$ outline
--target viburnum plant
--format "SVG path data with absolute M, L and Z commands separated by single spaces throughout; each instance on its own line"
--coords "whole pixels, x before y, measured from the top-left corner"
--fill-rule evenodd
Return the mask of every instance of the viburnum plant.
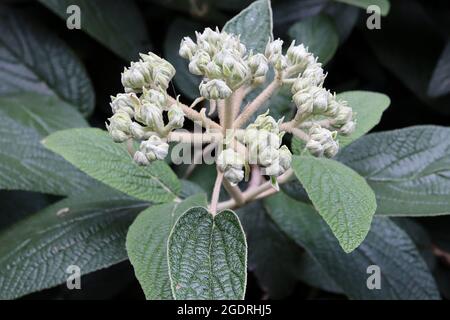
M 86 273 L 107 267 L 128 257 L 147 299 L 244 299 L 246 292 L 248 268 L 254 272 L 262 287 L 274 295 L 300 278 L 315 287 L 357 298 L 381 299 L 438 298 L 438 291 L 426 264 L 406 232 L 386 216 L 441 214 L 449 204 L 444 192 L 432 194 L 438 201 L 431 206 L 421 190 L 442 190 L 429 175 L 447 166 L 443 149 L 435 150 L 437 157 L 422 159 L 409 171 L 405 169 L 405 161 L 410 160 L 423 145 L 447 137 L 443 128 L 421 127 L 370 135 L 355 142 L 376 125 L 391 101 L 384 94 L 365 91 L 350 91 L 337 94 L 326 89 L 326 52 L 334 41 L 289 42 L 274 38 L 270 0 L 257 0 L 221 28 L 197 30 L 195 37 L 184 37 L 169 62 L 152 52 L 145 53 L 125 68 L 121 76 L 123 90 L 111 98 L 112 115 L 106 123 L 106 129 L 88 128 L 81 116 L 78 124 L 56 121 L 58 131 L 35 138 L 39 147 L 29 147 L 56 169 L 40 172 L 37 176 L 49 175 L 48 183 L 37 191 L 70 196 L 44 210 L 43 214 L 20 225 L 0 236 L 7 249 L 0 249 L 0 297 L 12 298 L 63 283 L 68 275 L 58 266 L 76 263 Z M 367 284 L 367 267 L 378 265 L 384 278 L 381 290 L 371 290 Z M 204 190 L 188 178 L 195 169 L 216 179 L 210 190 Z M 30 255 L 42 257 L 45 267 L 28 263 Z M 33 276 L 37 281 L 16 286 L 15 278 L 28 279 Z M 306 27 L 314 35 L 312 26 L 298 25 L 291 30 L 302 33 Z M 185 93 L 186 79 L 195 81 L 195 89 Z M 173 94 L 172 80 L 181 89 L 181 95 Z M 70 240 L 58 242 L 62 234 L 74 234 Z M 83 227 L 79 233 L 72 230 L 74 225 Z M 20 240 L 30 232 L 32 239 Z M 281 263 L 273 265 L 274 256 Z M 126 253 L 123 245 L 126 232 Z M 113 232 L 105 231 L 106 224 Z

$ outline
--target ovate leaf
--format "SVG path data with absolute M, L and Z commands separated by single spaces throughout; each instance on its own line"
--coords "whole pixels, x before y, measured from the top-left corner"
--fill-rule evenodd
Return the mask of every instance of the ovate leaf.
M 25 93 L 21 94 L 4 97 L 0 97 L 0 108 L 6 115 L 18 122 L 22 125 L 34 129 L 43 137 L 55 131 L 64 129 L 90 126 L 87 122 L 75 108 L 56 97 L 41 95 L 33 93 Z
M 255 52 L 264 52 L 266 45 L 273 37 L 272 31 L 273 27 L 272 12 L 270 0 L 257 0 L 226 23 L 223 29 L 226 32 L 231 33 L 236 35 L 240 35 L 241 42 L 245 44 L 247 50 L 252 50 Z
M 219 299 L 243 299 L 245 294 L 247 271 L 247 246 L 244 232 L 238 218 L 235 213 L 229 210 L 225 210 L 214 216 L 203 207 L 193 207 L 184 213 L 178 220 L 173 228 L 168 241 L 168 258 L 170 279 L 173 296 L 177 299 L 206 299 L 210 300 Z
M 121 57 L 126 60 L 131 60 L 138 57 L 138 53 L 148 49 L 148 35 L 146 29 L 145 22 L 139 10 L 134 1 L 96 0 L 97 1 L 83 0 L 39 0 L 42 3 L 66 21 L 72 13 L 67 13 L 67 8 L 72 5 L 78 6 L 81 14 L 81 29 Z
M 360 245 L 369 231 L 373 215 L 376 209 L 376 202 L 374 194 L 364 179 L 351 169 L 335 161 L 323 158 L 318 158 L 303 156 L 294 156 L 292 167 L 297 177 L 306 190 L 314 206 L 330 227 L 345 252 L 350 252 Z
M 289 28 L 288 34 L 292 40 L 296 40 L 296 44 L 302 43 L 309 48 L 309 51 L 319 58 L 319 61 L 325 64 L 334 56 L 339 44 L 339 38 L 334 21 L 331 18 L 324 14 L 321 14 L 309 17 L 296 23 Z
M 21 93 L 25 91 L 55 96 L 75 107 L 85 115 L 90 114 L 94 107 L 94 94 L 91 82 L 82 64 L 69 47 L 52 33 L 34 20 L 32 16 L 27 15 L 1 4 L 0 9 L 0 56 L 0 95 Z
M 170 232 L 173 226 L 179 217 L 190 208 L 194 206 L 206 206 L 206 196 L 201 194 L 189 198 L 179 203 L 174 202 L 151 207 L 140 213 L 128 231 L 126 245 L 128 256 L 134 268 L 136 276 L 139 281 L 147 299 L 173 299 L 172 295 L 168 270 L 167 259 L 167 243 Z
M 50 135 L 44 140 L 44 144 L 51 150 L 61 155 L 68 161 L 78 168 L 94 178 L 116 189 L 139 199 L 160 203 L 174 199 L 180 190 L 180 182 L 167 164 L 163 161 L 156 161 L 150 165 L 145 167 L 138 166 L 131 158 L 124 145 L 114 143 L 107 132 L 99 129 L 91 128 L 84 129 L 74 129 L 59 131 Z
M 352 168 L 363 176 L 375 192 L 378 202 L 377 213 L 381 214 L 414 216 L 450 214 L 450 128 L 434 126 L 417 126 L 403 129 L 371 134 L 357 141 L 345 149 L 336 158 Z
M 125 242 L 126 231 L 138 212 L 147 207 L 149 203 L 141 202 L 105 187 L 97 187 L 83 194 L 67 198 L 23 220 L 4 232 L 0 236 L 0 299 L 12 299 L 33 292 L 65 283 L 69 275 L 66 271 L 70 265 L 77 265 L 83 275 L 93 271 L 113 265 L 126 259 Z
M 358 7 L 363 9 L 366 10 L 369 6 L 374 5 L 379 6 L 381 15 L 385 16 L 389 13 L 390 9 L 390 4 L 389 0 L 334 0 L 336 1 L 344 3 Z
M 450 41 L 448 41 L 446 46 L 443 51 L 439 59 L 432 76 L 428 89 L 428 94 L 432 97 L 436 97 L 444 95 L 450 93 Z
M 21 114 L 19 122 L 11 118 L 4 112 L 0 109 L 0 119 L 1 123 L 0 130 L 0 189 L 33 191 L 58 195 L 66 195 L 75 193 L 85 189 L 92 184 L 93 180 L 67 162 L 61 157 L 43 147 L 40 142 L 41 138 L 39 132 L 32 128 L 28 128 L 22 124 L 26 123 L 31 125 L 40 123 L 41 128 L 50 128 L 52 124 L 47 123 L 45 117 L 36 119 L 32 116 L 26 117 L 26 111 Z M 17 117 L 20 111 L 14 111 Z M 8 112 L 13 111 L 4 108 Z M 52 115 L 48 117 L 52 120 Z M 61 112 L 64 112 L 62 106 Z
M 371 230 L 362 244 L 350 254 L 345 253 L 339 249 L 339 245 L 327 226 L 311 206 L 296 201 L 280 193 L 264 201 L 265 205 L 271 217 L 284 232 L 288 236 L 307 251 L 329 278 L 333 279 L 335 283 L 350 299 L 383 299 L 387 300 L 396 299 L 402 300 L 413 299 L 436 299 L 440 298 L 435 282 L 428 268 L 417 250 L 415 245 L 404 231 L 386 217 L 377 217 L 373 222 Z M 378 266 L 381 272 L 380 276 L 381 288 L 370 290 L 367 285 L 369 276 L 368 267 L 373 265 Z

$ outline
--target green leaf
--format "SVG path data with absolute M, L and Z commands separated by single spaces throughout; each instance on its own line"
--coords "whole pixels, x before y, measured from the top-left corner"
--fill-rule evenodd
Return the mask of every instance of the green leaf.
M 431 79 L 428 88 L 428 94 L 432 97 L 438 97 L 450 93 L 450 41 L 447 41 L 446 47 L 444 49 L 439 59 L 435 68 Z
M 167 164 L 163 161 L 157 161 L 146 167 L 137 166 L 131 158 L 124 145 L 114 143 L 107 132 L 99 129 L 91 128 L 84 129 L 72 129 L 55 132 L 46 138 L 43 142 L 47 148 L 61 155 L 68 161 L 78 168 L 94 178 L 116 189 L 139 199 L 160 203 L 173 200 L 181 189 L 180 182 Z
M 338 140 L 341 148 L 349 144 L 353 141 L 359 138 L 369 131 L 378 124 L 384 111 L 390 106 L 390 99 L 388 96 L 381 93 L 366 91 L 347 91 L 337 95 L 337 98 L 347 101 L 349 105 L 356 114 L 355 118 L 356 120 L 356 130 L 349 136 L 344 136 L 340 135 Z
M 339 249 L 339 245 L 327 226 L 311 206 L 296 201 L 281 193 L 265 200 L 265 205 L 271 217 L 284 232 L 288 236 L 307 251 L 326 273 L 345 293 L 350 299 L 398 299 L 402 300 L 413 299 L 436 299 L 440 298 L 435 282 L 414 244 L 405 232 L 389 219 L 384 217 L 377 217 L 373 222 L 371 230 L 362 244 L 349 255 Z M 381 273 L 381 289 L 369 290 L 367 284 L 369 276 L 366 269 L 372 265 L 380 266 Z
M 314 206 L 330 227 L 345 252 L 349 253 L 359 246 L 366 236 L 370 228 L 372 218 L 377 206 L 374 194 L 364 179 L 351 169 L 335 161 L 323 158 L 318 158 L 302 156 L 294 156 L 292 167 L 296 175 L 306 190 Z
M 334 0 L 336 1 L 344 3 L 358 7 L 363 9 L 366 10 L 369 6 L 374 5 L 378 6 L 381 10 L 381 15 L 385 16 L 389 14 L 390 8 L 390 4 L 389 0 Z
M 67 13 L 67 8 L 71 5 L 76 5 L 80 8 L 81 16 L 81 29 L 121 57 L 127 61 L 132 60 L 138 57 L 138 53 L 148 49 L 148 36 L 144 20 L 139 9 L 133 1 L 98 0 L 94 1 L 86 0 L 40 0 L 40 2 L 50 9 L 65 21 L 72 15 Z
M 324 14 L 319 14 L 300 21 L 290 27 L 288 33 L 291 39 L 296 41 L 297 44 L 303 43 L 315 56 L 319 57 L 319 61 L 325 64 L 334 56 L 339 44 L 339 38 L 334 21 L 331 18 Z
M 339 154 L 337 159 L 352 168 L 363 176 L 375 192 L 378 202 L 377 214 L 404 216 L 413 216 L 450 214 L 450 128 L 434 126 L 417 126 L 408 128 L 372 134 L 366 136 L 350 145 Z
M 61 157 L 53 153 L 42 146 L 40 142 L 41 136 L 35 129 L 26 127 L 22 124 L 9 117 L 6 113 L 0 110 L 0 171 L 1 175 L 0 184 L 0 189 L 33 191 L 58 195 L 67 195 L 82 191 L 92 184 L 93 180 L 72 166 Z M 45 128 L 53 125 L 47 123 L 45 117 L 39 120 Z M 21 123 L 30 123 L 34 121 L 25 117 L 21 117 Z
M 83 66 L 77 57 L 68 46 L 52 33 L 41 25 L 30 15 L 24 14 L 16 9 L 15 10 L 1 4 L 0 9 L 0 56 L 0 95 L 15 94 L 26 91 L 51 96 L 56 96 L 81 111 L 84 116 L 88 115 L 93 111 L 95 98 L 91 82 Z
M 33 93 L 23 93 L 23 94 L 4 97 L 0 97 L 0 106 L 4 114 L 18 122 L 23 126 L 35 129 L 42 138 L 55 131 L 64 129 L 80 127 L 88 127 L 89 125 L 79 112 L 75 110 L 72 106 L 57 98 L 58 97 L 40 95 Z
M 272 12 L 271 5 L 269 0 L 259 0 L 254 2 L 226 23 L 223 29 L 226 32 L 231 33 L 236 35 L 240 35 L 240 40 L 246 47 L 248 51 L 252 50 L 255 52 L 264 52 L 266 46 L 269 41 L 273 39 L 272 31 L 273 27 Z
M 206 206 L 207 203 L 205 195 L 200 194 L 189 198 L 179 203 L 174 202 L 152 207 L 140 213 L 128 231 L 126 243 L 126 247 L 129 258 L 134 268 L 136 276 L 139 281 L 147 299 L 163 299 L 168 300 L 173 299 L 170 284 L 167 261 L 167 243 L 171 229 L 179 217 L 190 208 L 194 206 Z
M 188 65 L 189 61 L 181 57 L 178 53 L 181 40 L 188 35 L 195 40 L 195 31 L 204 29 L 202 25 L 196 22 L 189 20 L 178 18 L 169 26 L 164 42 L 164 52 L 165 58 L 176 68 L 176 74 L 174 78 L 175 85 L 180 89 L 185 96 L 192 100 L 193 100 L 199 96 L 199 85 L 202 78 L 189 72 Z
M 168 259 L 170 279 L 173 295 L 177 300 L 190 299 L 206 299 L 210 300 L 221 299 L 244 299 L 247 275 L 247 246 L 244 232 L 238 218 L 232 210 L 225 210 L 214 216 L 203 207 L 193 207 L 184 213 L 178 220 L 173 228 L 168 241 Z
M 340 148 L 343 148 L 369 131 L 377 124 L 378 124 L 384 111 L 389 107 L 390 103 L 389 97 L 381 93 L 366 91 L 347 91 L 337 95 L 337 99 L 341 99 L 347 101 L 349 106 L 352 108 L 355 114 L 356 124 L 356 129 L 351 135 L 347 136 L 338 135 L 339 144 Z M 305 143 L 298 138 L 294 137 L 292 140 L 292 149 L 295 154 L 301 154 L 304 149 Z
M 138 212 L 147 207 L 148 203 L 141 202 L 105 187 L 97 187 L 85 193 L 65 199 L 21 221 L 0 235 L 0 299 L 12 299 L 33 292 L 65 283 L 68 277 L 66 270 L 68 266 L 73 265 L 79 266 L 83 275 L 93 271 L 108 267 L 126 259 L 125 242 L 126 231 Z

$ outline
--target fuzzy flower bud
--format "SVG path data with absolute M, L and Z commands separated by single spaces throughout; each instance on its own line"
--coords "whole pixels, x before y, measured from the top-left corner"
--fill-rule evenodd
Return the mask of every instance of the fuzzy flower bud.
M 312 95 L 308 92 L 301 92 L 301 91 L 294 94 L 293 99 L 293 100 L 297 107 L 298 111 L 298 113 L 304 115 L 311 114 L 313 111 L 314 100 Z
M 222 151 L 217 158 L 216 162 L 218 167 L 220 171 L 224 172 L 224 177 L 233 185 L 238 184 L 244 177 L 244 172 L 243 168 L 245 163 L 241 156 L 232 149 L 229 148 Z
M 144 88 L 141 98 L 142 101 L 154 104 L 163 109 L 165 109 L 167 105 L 167 101 L 168 102 L 166 93 L 159 90 L 151 89 L 148 90 Z
M 251 71 L 254 78 L 264 77 L 266 74 L 269 68 L 267 59 L 263 54 L 257 53 L 259 54 L 252 55 L 247 59 L 248 67 L 249 65 Z
M 136 151 L 133 157 L 133 159 L 138 165 L 143 166 L 149 165 L 150 163 L 146 156 L 143 152 L 139 151 Z
M 199 87 L 200 95 L 206 98 L 206 99 L 213 100 L 225 99 L 229 97 L 232 93 L 232 91 L 224 81 L 216 79 L 212 79 L 214 80 L 204 81 L 201 82 Z
M 121 111 L 116 113 L 110 118 L 109 117 L 110 125 L 106 124 L 107 129 L 112 137 L 114 142 L 123 142 L 130 137 L 130 126 L 132 121 L 128 113 Z
M 291 44 L 286 53 L 287 58 L 290 65 L 299 65 L 304 68 L 307 64 L 308 62 L 308 58 L 312 55 L 308 51 L 304 46 L 303 44 L 297 45 L 296 47 L 295 43 L 295 39 Z
M 267 44 L 265 50 L 265 56 L 270 60 L 271 60 L 273 56 L 283 55 L 282 54 L 282 49 L 283 41 L 279 39 L 272 41 Z
M 128 113 L 132 118 L 134 115 L 135 110 L 140 104 L 140 102 L 138 97 L 133 93 L 121 93 L 116 96 L 117 97 L 111 96 L 111 101 L 110 105 L 112 109 L 112 112 L 115 113 L 122 111 Z
M 190 61 L 189 66 L 189 70 L 192 74 L 199 75 L 203 75 L 206 67 L 211 60 L 211 59 L 209 55 L 206 51 L 202 50 L 197 50 L 196 52 Z
M 148 139 L 152 134 L 155 134 L 149 129 L 151 128 L 141 126 L 140 124 L 136 122 L 132 122 L 130 126 L 130 132 L 133 138 L 137 139 L 138 140 Z
M 166 142 L 162 141 L 158 136 L 154 135 L 147 140 L 142 142 L 141 141 L 140 150 L 146 157 L 149 161 L 159 160 L 163 160 L 167 155 L 168 154 L 169 146 Z
M 313 112 L 316 114 L 322 114 L 326 112 L 328 107 L 328 102 L 330 98 L 331 97 L 332 97 L 331 93 L 325 89 L 321 87 L 312 87 L 311 89 L 311 93 L 313 97 Z
M 354 121 L 350 121 L 345 124 L 339 129 L 339 133 L 341 133 L 343 135 L 349 135 L 353 133 L 356 127 L 356 122 Z
M 186 37 L 182 39 L 180 44 L 179 55 L 184 58 L 187 59 L 191 59 L 197 49 L 197 46 L 190 37 Z
M 316 62 L 309 64 L 303 72 L 301 76 L 303 78 L 308 79 L 312 86 L 320 86 L 322 85 L 324 81 L 326 76 L 322 68 L 322 64 L 317 62 Z
M 338 127 L 343 125 L 352 120 L 353 114 L 353 112 L 351 108 L 347 106 L 341 104 L 336 116 L 333 120 L 333 125 L 338 126 Z
M 169 121 L 168 125 L 173 129 L 177 129 L 183 127 L 185 115 L 184 112 L 180 106 L 176 103 L 170 107 L 170 108 L 168 112 L 168 117 Z
M 151 69 L 148 63 L 141 61 L 137 62 L 131 62 L 130 66 L 129 68 L 125 68 L 122 74 L 121 80 L 126 92 L 142 92 L 142 87 L 150 86 L 151 82 Z
M 333 157 L 339 151 L 339 146 L 338 142 L 334 140 L 335 136 L 336 136 L 336 132 L 332 132 L 325 128 L 316 125 L 311 127 L 309 132 L 310 136 L 310 140 L 307 142 L 306 147 L 312 155 L 319 157 L 324 156 L 329 157 Z
M 162 110 L 156 105 L 151 103 L 145 102 L 142 106 L 140 114 L 140 116 L 145 124 L 151 128 L 153 130 L 157 130 L 164 127 L 163 117 L 162 114 Z

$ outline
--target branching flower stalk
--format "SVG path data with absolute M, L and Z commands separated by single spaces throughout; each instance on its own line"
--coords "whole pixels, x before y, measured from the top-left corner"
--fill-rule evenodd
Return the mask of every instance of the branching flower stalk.
M 326 75 L 317 59 L 302 44 L 296 45 L 293 41 L 284 55 L 282 50 L 283 41 L 279 39 L 267 43 L 264 54 L 248 51 L 239 36 L 207 28 L 201 33 L 197 32 L 195 41 L 187 36 L 181 41 L 179 55 L 188 60 L 189 72 L 203 77 L 199 87 L 199 95 L 190 106 L 181 103 L 178 97 L 172 97 L 166 92 L 176 71 L 174 67 L 167 61 L 152 53 L 141 54 L 141 59 L 123 70 L 122 77 L 124 91 L 111 99 L 112 116 L 107 127 L 114 141 L 119 143 L 127 141 L 129 151 L 137 164 L 144 166 L 167 157 L 169 150 L 169 142 L 179 142 L 195 144 L 211 144 L 218 147 L 216 160 L 217 176 L 209 210 L 214 214 L 223 209 L 240 207 L 251 201 L 270 195 L 278 190 L 278 184 L 286 182 L 292 174 L 291 163 L 292 153 L 281 141 L 287 131 L 305 143 L 305 149 L 312 155 L 318 157 L 333 157 L 339 151 L 338 135 L 350 135 L 356 126 L 352 109 L 323 86 Z M 294 118 L 289 121 L 282 119 L 275 120 L 269 113 L 270 108 L 264 113 L 259 112 L 262 107 L 270 107 L 270 100 L 282 86 L 290 86 L 293 101 L 297 108 Z M 181 132 L 177 129 L 183 128 L 185 117 L 205 128 L 203 132 Z M 218 202 L 221 185 L 227 190 L 232 198 L 223 202 Z M 261 91 L 254 100 L 243 105 L 248 94 L 255 89 Z M 239 183 L 252 175 L 249 187 L 243 192 L 239 187 Z M 263 88 L 270 68 L 274 69 L 274 76 L 269 85 Z M 195 108 L 203 102 L 208 102 L 209 110 L 202 108 L 199 112 Z M 139 150 L 132 150 L 133 140 L 140 141 Z M 218 122 L 211 118 L 217 110 Z M 253 122 L 255 114 L 259 114 Z

